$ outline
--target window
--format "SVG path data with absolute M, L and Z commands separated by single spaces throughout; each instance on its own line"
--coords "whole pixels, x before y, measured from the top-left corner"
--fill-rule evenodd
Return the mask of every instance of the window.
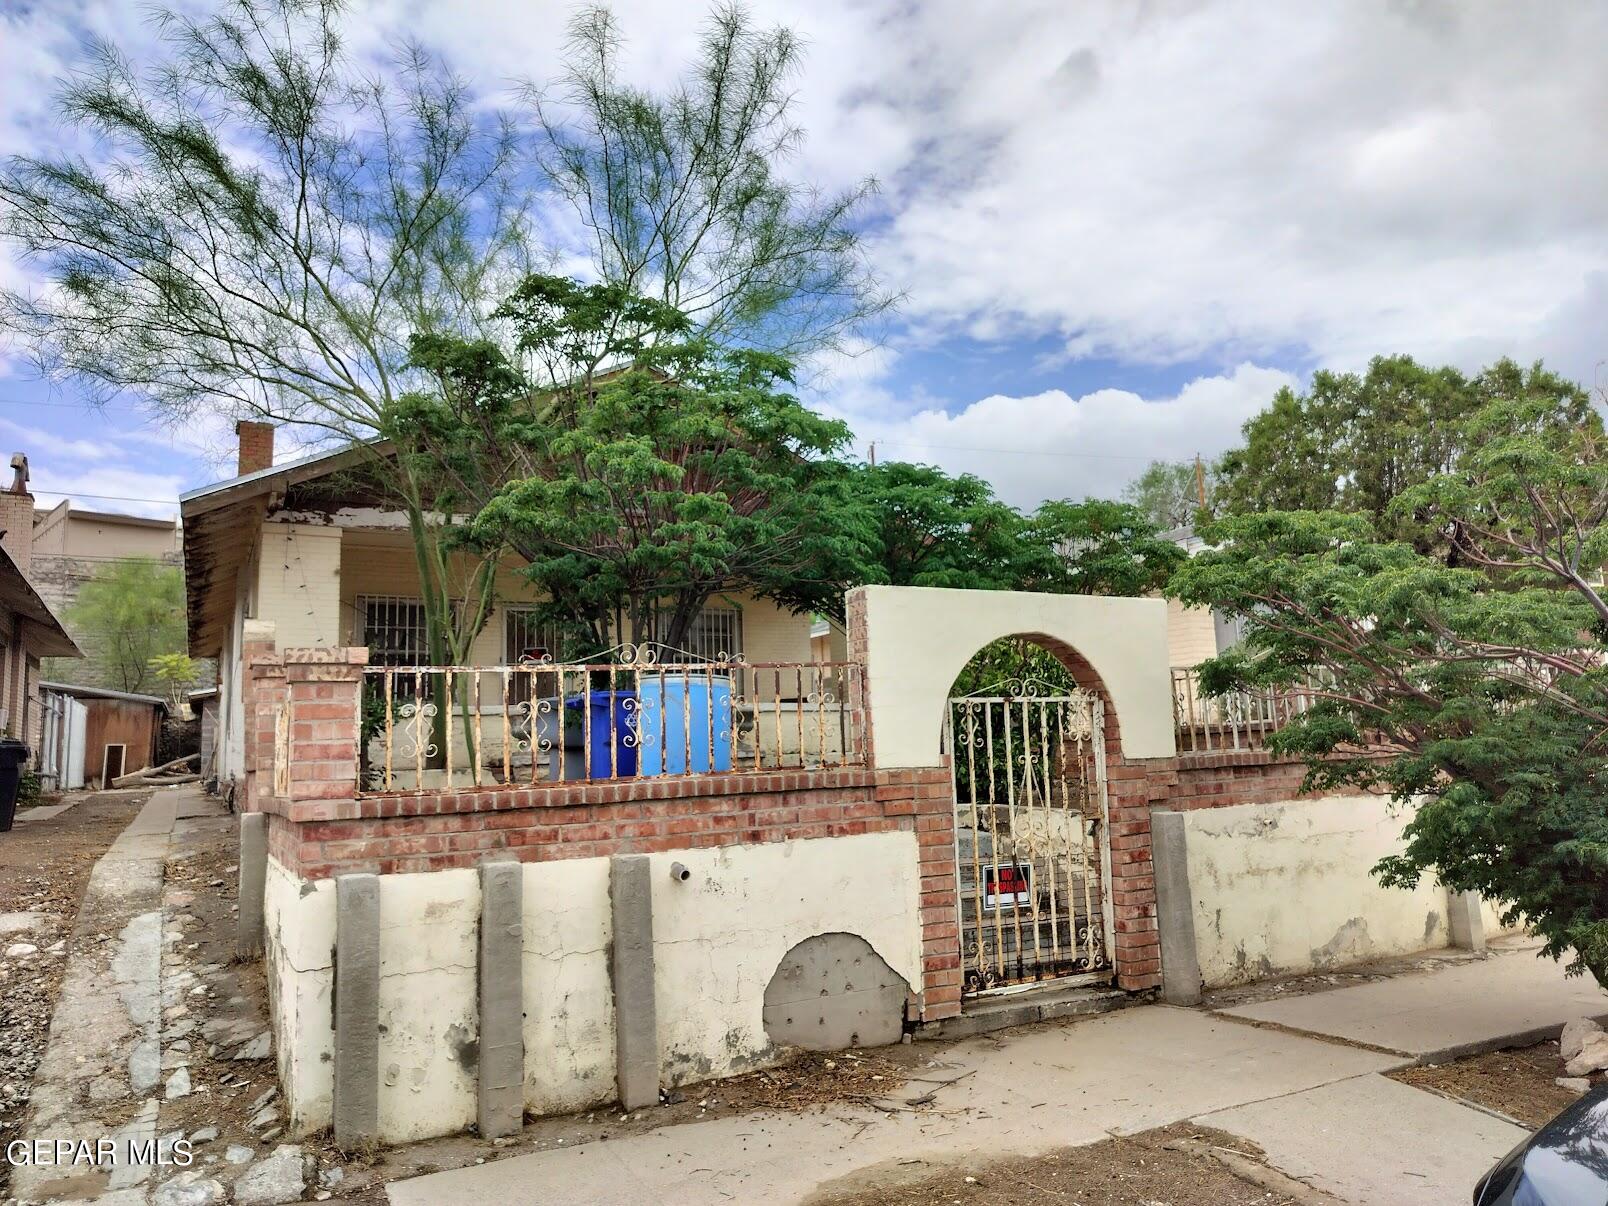
M 691 624 L 685 641 L 684 652 L 697 660 L 714 661 L 738 659 L 743 655 L 742 613 L 738 608 L 705 606 Z
M 549 656 L 556 660 L 559 654 L 556 625 L 540 622 L 536 609 L 511 607 L 504 610 L 504 656 L 506 665 L 516 665 L 528 661 L 539 661 Z
M 365 596 L 358 599 L 358 617 L 360 628 L 357 637 L 358 643 L 367 645 L 369 650 L 369 664 L 383 666 L 426 666 L 429 662 L 424 608 L 421 601 L 409 598 Z

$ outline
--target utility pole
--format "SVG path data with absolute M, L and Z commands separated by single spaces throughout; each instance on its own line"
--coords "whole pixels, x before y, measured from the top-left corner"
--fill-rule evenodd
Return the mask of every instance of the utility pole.
M 869 463 L 871 467 L 875 468 L 877 463 L 876 456 L 876 441 L 872 440 L 869 446 Z
M 1199 506 L 1204 509 L 1207 505 L 1207 500 L 1203 462 L 1198 452 L 1195 459 L 1195 474 Z

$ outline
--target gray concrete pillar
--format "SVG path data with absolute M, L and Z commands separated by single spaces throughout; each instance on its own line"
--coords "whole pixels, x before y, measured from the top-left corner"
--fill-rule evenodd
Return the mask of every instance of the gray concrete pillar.
M 336 877 L 335 1034 L 333 1112 L 334 1139 L 337 1147 L 346 1152 L 372 1149 L 378 1142 L 379 1051 L 378 1046 L 380 911 L 379 877 L 371 873 L 355 873 Z
M 1172 1005 L 1195 1005 L 1202 999 L 1202 984 L 1194 925 L 1193 902 L 1187 859 L 1187 831 L 1185 813 L 1154 809 L 1151 814 L 1152 851 L 1156 888 L 1162 974 L 1162 998 Z
M 242 813 L 239 819 L 237 953 L 244 956 L 259 956 L 264 948 L 266 866 L 268 854 L 268 813 Z
M 616 856 L 611 859 L 610 888 L 613 936 L 611 970 L 615 1010 L 618 1094 L 623 1109 L 632 1110 L 659 1104 L 659 1058 L 654 973 L 651 862 L 646 854 Z
M 1447 890 L 1451 947 L 1483 953 L 1486 949 L 1486 942 L 1480 896 L 1473 892 L 1456 892 Z
M 477 1124 L 480 1134 L 488 1139 L 517 1133 L 522 1128 L 524 1113 L 523 973 L 523 866 L 505 857 L 483 862 L 480 867 L 481 907 L 479 954 L 479 1018 Z

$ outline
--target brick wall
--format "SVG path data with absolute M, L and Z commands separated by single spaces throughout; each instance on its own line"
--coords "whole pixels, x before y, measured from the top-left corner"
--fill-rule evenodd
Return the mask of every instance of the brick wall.
M 319 879 L 350 871 L 405 873 L 473 866 L 491 851 L 505 851 L 526 862 L 904 831 L 915 834 L 920 857 L 925 1017 L 934 1020 L 960 1012 L 961 976 L 952 794 L 948 767 L 779 771 L 384 795 L 356 794 L 358 707 L 365 649 L 326 648 L 275 653 L 270 642 L 248 645 L 247 808 L 270 812 L 270 851 L 282 865 L 305 878 Z M 1121 753 L 1120 721 L 1096 673 L 1075 650 L 1046 641 L 1079 683 L 1105 700 L 1103 751 L 1107 786 L 1116 980 L 1124 990 L 1143 991 L 1160 986 L 1161 971 L 1150 814 L 1154 806 L 1196 808 L 1289 799 L 1297 795 L 1304 767 L 1257 750 L 1129 761 Z M 855 624 L 851 596 L 850 655 L 863 658 L 863 624 Z M 863 696 L 851 704 L 868 717 L 870 701 Z
M 953 818 L 948 767 L 876 772 L 867 768 L 743 773 L 393 795 L 356 795 L 358 706 L 365 649 L 274 650 L 260 641 L 247 647 L 249 727 L 246 755 L 247 809 L 269 812 L 269 851 L 277 861 L 306 880 L 349 872 L 406 873 L 475 866 L 488 852 L 507 852 L 522 861 L 542 861 L 903 831 L 913 833 L 919 850 L 924 963 L 923 1018 L 933 1021 L 959 1012 L 960 990 Z M 274 775 L 282 756 L 289 774 Z

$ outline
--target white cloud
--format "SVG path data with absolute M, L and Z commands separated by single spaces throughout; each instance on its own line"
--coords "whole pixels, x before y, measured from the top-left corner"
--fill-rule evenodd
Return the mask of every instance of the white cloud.
M 178 515 L 178 493 L 187 486 L 182 475 L 115 467 L 72 469 L 53 464 L 32 463 L 32 486 L 40 507 L 54 506 L 65 497 L 71 497 L 75 508 L 170 518 Z
M 1147 399 L 1127 390 L 1104 389 L 1075 398 L 1058 389 L 1025 397 L 989 396 L 953 413 L 931 408 L 903 417 L 869 414 L 845 415 L 855 428 L 859 453 L 875 440 L 883 458 L 936 464 L 951 472 L 972 472 L 992 482 L 1000 496 L 1018 506 L 1031 507 L 1048 498 L 1113 497 L 1153 459 L 1184 460 L 1199 454 L 1210 460 L 1235 442 L 1241 423 L 1264 407 L 1279 387 L 1297 383 L 1287 372 L 1244 363 L 1225 375 L 1202 377 L 1188 383 L 1173 397 Z

